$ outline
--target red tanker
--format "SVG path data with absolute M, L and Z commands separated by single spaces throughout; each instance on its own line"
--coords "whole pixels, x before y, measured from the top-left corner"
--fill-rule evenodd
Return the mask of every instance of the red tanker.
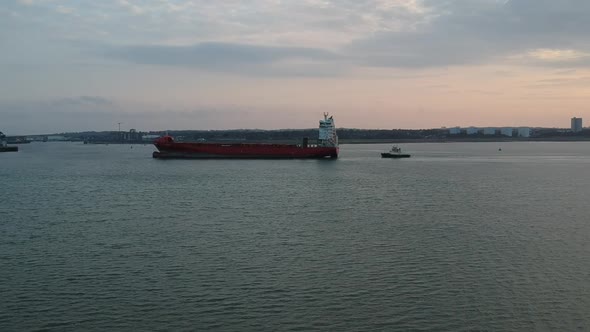
M 339 152 L 338 141 L 333 118 L 326 113 L 320 123 L 318 144 L 309 146 L 305 141 L 302 145 L 286 144 L 244 143 L 217 143 L 195 142 L 175 142 L 171 136 L 165 136 L 156 140 L 154 144 L 159 151 L 153 153 L 153 158 L 178 158 L 183 159 L 216 158 L 265 159 L 289 159 L 318 158 L 337 158 Z

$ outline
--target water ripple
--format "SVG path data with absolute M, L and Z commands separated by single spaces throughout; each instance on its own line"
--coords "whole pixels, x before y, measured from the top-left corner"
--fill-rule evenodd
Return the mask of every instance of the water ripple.
M 0 157 L 3 190 L 0 195 L 0 331 L 198 330 L 241 331 L 280 330 L 291 331 L 426 330 L 590 330 L 590 270 L 588 245 L 590 177 L 586 177 L 590 151 L 585 145 L 503 143 L 503 155 L 497 155 L 497 147 L 483 144 L 425 144 L 408 147 L 416 157 L 401 162 L 377 158 L 380 146 L 342 146 L 342 158 L 335 162 L 299 161 L 160 161 L 149 158 L 152 147 L 97 146 L 77 144 L 29 144 L 18 153 Z

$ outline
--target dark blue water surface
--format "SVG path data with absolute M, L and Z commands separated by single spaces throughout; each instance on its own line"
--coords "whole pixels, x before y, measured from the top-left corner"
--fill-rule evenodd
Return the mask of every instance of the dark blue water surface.
M 381 159 L 378 154 L 390 147 L 385 145 L 343 145 L 339 160 L 152 160 L 152 146 L 88 145 L 77 143 L 34 143 L 22 146 L 19 153 L 0 153 L 0 331 L 199 330 L 239 331 L 510 330 L 590 330 L 590 143 L 489 143 L 409 144 L 401 146 L 414 157 L 406 160 Z

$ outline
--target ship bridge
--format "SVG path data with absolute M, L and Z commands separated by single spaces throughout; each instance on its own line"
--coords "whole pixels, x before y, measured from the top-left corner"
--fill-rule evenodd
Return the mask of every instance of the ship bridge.
M 329 116 L 329 113 L 324 113 L 324 119 L 319 121 L 319 136 L 318 145 L 321 146 L 334 147 L 338 146 L 338 139 L 335 125 L 334 121 L 333 116 Z

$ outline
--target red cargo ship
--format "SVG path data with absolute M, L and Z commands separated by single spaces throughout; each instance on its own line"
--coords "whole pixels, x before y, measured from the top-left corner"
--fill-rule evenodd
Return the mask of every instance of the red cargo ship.
M 165 136 L 156 140 L 154 144 L 158 150 L 153 153 L 154 158 L 196 159 L 205 158 L 225 158 L 256 159 L 293 159 L 316 158 L 337 158 L 339 152 L 338 139 L 334 122 L 333 117 L 325 113 L 323 120 L 320 120 L 319 131 L 319 136 L 317 145 L 309 145 L 306 138 L 301 145 L 291 144 L 244 143 L 218 143 L 196 142 L 175 142 L 171 136 Z

